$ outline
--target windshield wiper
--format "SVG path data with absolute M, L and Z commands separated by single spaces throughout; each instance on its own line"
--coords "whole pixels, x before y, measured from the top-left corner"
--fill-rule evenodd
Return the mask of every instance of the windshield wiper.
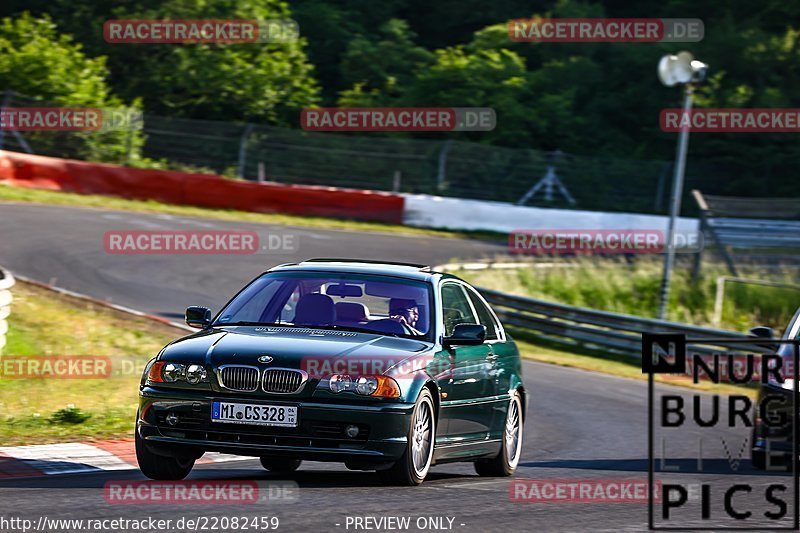
M 316 329 L 321 329 L 338 330 L 360 332 L 371 334 L 381 335 L 386 336 L 391 336 L 401 338 L 407 338 L 412 335 L 384 332 L 378 331 L 366 328 L 356 327 L 351 326 L 331 325 L 325 326 L 315 326 Z
M 285 323 L 262 322 L 254 321 L 236 321 L 238 322 L 220 323 L 213 324 L 213 327 L 241 326 L 258 326 L 281 327 L 307 328 L 310 326 L 296 325 Z

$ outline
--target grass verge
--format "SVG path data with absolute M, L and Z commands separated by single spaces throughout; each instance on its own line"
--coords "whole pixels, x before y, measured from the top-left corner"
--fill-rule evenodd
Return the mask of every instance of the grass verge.
M 7 340 L 0 363 L 0 445 L 14 445 L 66 441 L 83 441 L 94 438 L 131 437 L 138 398 L 138 383 L 144 365 L 168 342 L 182 335 L 180 330 L 158 322 L 133 316 L 18 281 L 12 289 L 13 298 Z M 58 356 L 85 355 L 109 357 L 112 371 L 108 377 L 84 379 L 9 377 L 19 375 L 17 356 Z
M 638 257 L 629 262 L 623 259 L 591 258 L 566 261 L 551 268 L 530 268 L 474 271 L 462 270 L 452 272 L 477 286 L 560 303 L 652 318 L 656 313 L 660 297 L 663 263 L 662 257 Z M 737 284 L 726 284 L 722 317 L 719 328 L 744 332 L 757 325 L 765 325 L 782 332 L 800 305 L 800 290 L 787 288 Z M 728 274 L 721 265 L 705 264 L 702 277 L 696 280 L 692 279 L 690 262 L 684 256 L 674 271 L 667 312 L 667 320 L 702 326 L 715 326 L 713 319 L 717 277 Z M 754 269 L 745 275 L 796 285 L 796 271 L 788 269 L 776 272 L 762 272 Z

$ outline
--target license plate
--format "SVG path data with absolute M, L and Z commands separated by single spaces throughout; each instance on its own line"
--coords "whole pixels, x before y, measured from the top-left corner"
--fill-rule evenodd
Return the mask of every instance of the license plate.
M 215 401 L 212 405 L 211 421 L 216 422 L 287 427 L 296 427 L 298 419 L 298 407 L 282 405 L 248 404 Z

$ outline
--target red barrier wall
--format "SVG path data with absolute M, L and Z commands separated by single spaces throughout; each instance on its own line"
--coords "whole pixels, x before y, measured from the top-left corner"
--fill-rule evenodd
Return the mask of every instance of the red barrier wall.
M 39 188 L 53 188 L 76 193 L 109 195 L 132 199 L 152 199 L 166 203 L 270 213 L 269 212 L 365 220 L 403 224 L 404 197 L 390 193 L 314 186 L 286 185 L 233 180 L 214 175 L 143 169 L 0 151 L 0 180 L 8 180 L 17 185 Z

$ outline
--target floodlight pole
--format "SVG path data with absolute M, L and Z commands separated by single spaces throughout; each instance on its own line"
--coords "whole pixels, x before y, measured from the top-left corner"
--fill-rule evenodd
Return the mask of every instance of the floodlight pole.
M 659 310 L 657 315 L 660 320 L 665 318 L 669 297 L 672 271 L 674 264 L 675 248 L 675 227 L 680 212 L 683 189 L 689 133 L 689 122 L 685 117 L 689 117 L 691 112 L 693 100 L 692 98 L 693 90 L 691 83 L 685 83 L 684 91 L 683 111 L 681 117 L 682 125 L 678 140 L 671 195 L 670 210 L 666 240 L 666 252 L 661 289 Z

